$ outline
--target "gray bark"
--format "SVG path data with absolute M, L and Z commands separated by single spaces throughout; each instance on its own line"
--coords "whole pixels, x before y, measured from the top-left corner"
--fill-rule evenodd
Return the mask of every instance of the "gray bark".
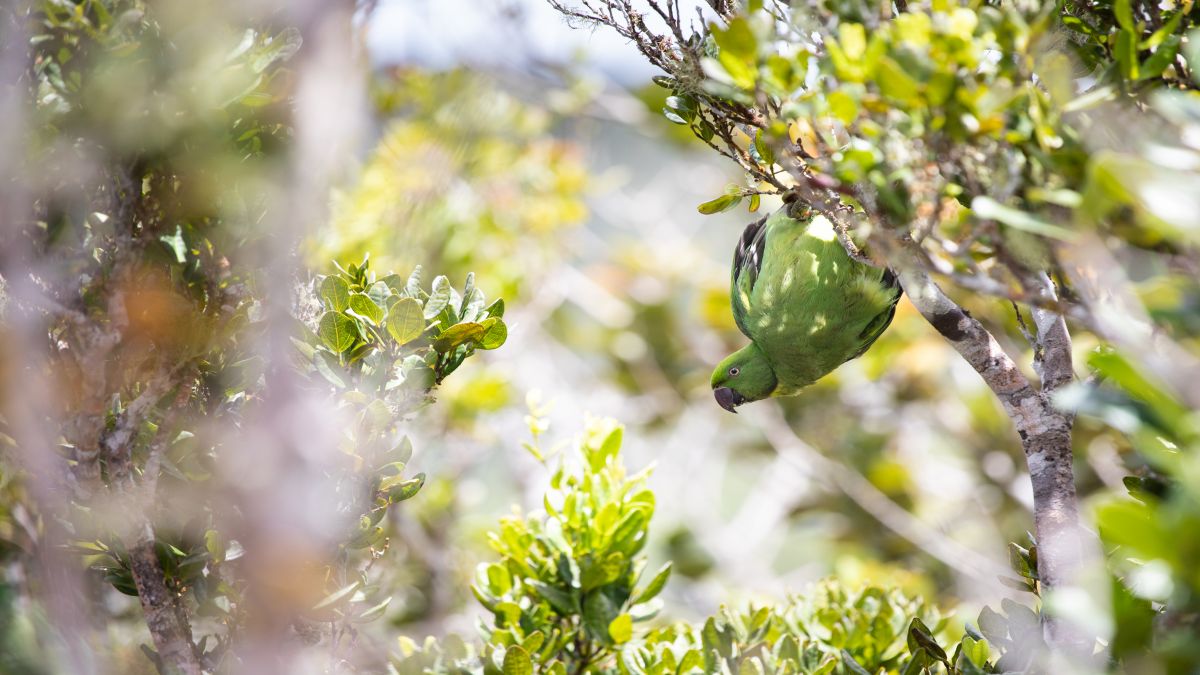
M 1044 592 L 1074 586 L 1093 538 L 1080 525 L 1073 471 L 1072 435 L 1073 417 L 1052 404 L 1053 393 L 1073 379 L 1070 336 L 1063 316 L 1052 311 L 1034 308 L 1036 367 L 1042 377 L 1042 386 L 1036 389 L 984 326 L 945 295 L 925 270 L 916 264 L 910 251 L 898 273 L 901 283 L 914 306 L 976 371 L 995 394 L 1021 440 L 1033 489 L 1035 530 L 1038 544 L 1038 577 Z M 1048 645 L 1080 660 L 1090 658 L 1095 637 L 1051 615 L 1046 617 L 1045 636 Z M 1053 285 L 1043 272 L 1029 277 L 1042 296 L 1054 297 Z
M 192 641 L 191 631 L 178 604 L 178 598 L 166 585 L 164 574 L 157 557 L 153 532 L 148 522 L 128 549 L 133 578 L 137 588 L 146 623 L 166 673 L 181 673 L 185 675 L 201 675 L 202 669 Z
M 1042 387 L 1035 387 L 985 327 L 946 295 L 930 276 L 925 254 L 910 237 L 899 240 L 876 228 L 864 227 L 862 231 L 874 232 L 871 242 L 897 273 L 903 288 L 913 305 L 981 377 L 996 396 L 1021 441 L 1033 489 L 1035 530 L 1038 543 L 1038 577 L 1044 592 L 1072 586 L 1096 538 L 1080 526 L 1073 472 L 1072 434 L 1073 416 L 1054 407 L 1052 397 L 1056 390 L 1073 379 L 1070 336 L 1063 315 L 1045 307 L 1057 303 L 1053 285 L 1043 272 L 1027 273 L 1025 281 L 1040 301 L 1034 304 L 1036 367 L 1042 378 Z M 866 215 L 842 203 L 838 195 L 812 181 L 798 161 L 789 169 L 799 180 L 798 195 L 833 223 L 836 231 L 847 233 L 865 224 Z M 1080 661 L 1090 659 L 1095 638 L 1051 616 L 1044 626 L 1048 646 Z M 846 236 L 842 239 L 852 255 L 860 255 Z

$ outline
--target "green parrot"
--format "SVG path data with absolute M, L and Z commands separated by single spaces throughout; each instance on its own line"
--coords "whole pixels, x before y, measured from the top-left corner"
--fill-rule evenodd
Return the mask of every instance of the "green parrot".
M 735 324 L 752 342 L 724 359 L 715 369 L 710 382 L 719 406 L 733 413 L 739 405 L 769 397 L 793 395 L 847 361 L 862 355 L 889 326 L 902 291 L 890 270 L 877 268 L 852 260 L 838 240 L 830 222 L 822 216 L 795 218 L 790 214 L 801 205 L 793 203 L 747 226 L 736 248 L 732 270 L 731 301 Z

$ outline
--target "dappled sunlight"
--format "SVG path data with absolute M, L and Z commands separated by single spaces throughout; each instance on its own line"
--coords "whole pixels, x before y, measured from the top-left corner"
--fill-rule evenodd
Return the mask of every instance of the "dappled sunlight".
M 335 673 L 559 675 L 1060 672 L 1191 672 L 1199 662 L 1190 631 L 1200 613 L 1196 407 L 1200 406 L 1199 110 L 1195 16 L 1191 3 L 1046 6 L 1000 3 L 714 2 L 658 0 L 386 0 L 377 3 L 36 0 L 0 8 L 0 222 L 0 649 L 0 673 Z

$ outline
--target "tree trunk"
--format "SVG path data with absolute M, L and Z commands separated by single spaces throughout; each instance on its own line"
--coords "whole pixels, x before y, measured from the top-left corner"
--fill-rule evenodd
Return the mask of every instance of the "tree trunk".
M 191 631 L 178 606 L 178 599 L 165 583 L 164 573 L 158 561 L 153 533 L 147 523 L 132 546 L 128 547 L 132 572 L 147 625 L 161 661 L 161 672 L 188 675 L 201 675 L 202 669 L 192 641 Z

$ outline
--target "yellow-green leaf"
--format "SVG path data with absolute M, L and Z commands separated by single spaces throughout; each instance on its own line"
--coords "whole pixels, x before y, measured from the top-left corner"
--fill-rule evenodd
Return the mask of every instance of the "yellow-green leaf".
M 398 344 L 404 345 L 420 336 L 425 329 L 425 319 L 421 303 L 413 298 L 405 297 L 399 299 L 390 306 L 387 316 L 386 323 L 387 331 Z
M 452 326 L 438 336 L 433 345 L 436 350 L 443 353 L 448 352 L 468 342 L 480 342 L 485 332 L 484 326 L 478 323 L 466 322 Z
M 344 352 L 352 346 L 357 338 L 357 330 L 352 319 L 336 311 L 325 312 L 320 321 L 318 328 L 318 335 L 324 344 L 330 349 L 338 353 Z
M 514 645 L 507 648 L 504 658 L 502 671 L 504 675 L 533 675 L 533 664 L 528 652 L 519 646 Z
M 383 319 L 385 314 L 384 310 L 365 294 L 360 292 L 355 292 L 349 296 L 349 309 L 372 324 L 377 326 Z
M 348 308 L 349 304 L 350 291 L 347 282 L 337 275 L 329 275 L 324 278 L 320 287 L 320 295 L 330 309 L 340 312 Z
M 504 322 L 498 317 L 494 317 L 486 320 L 481 324 L 484 328 L 484 332 L 479 341 L 480 348 L 487 350 L 495 349 L 503 345 L 507 338 L 507 328 Z
M 740 195 L 729 195 L 727 194 L 707 202 L 700 204 L 696 209 L 702 214 L 709 215 L 729 210 L 739 204 L 742 199 Z
M 610 622 L 608 629 L 609 635 L 616 644 L 622 644 L 632 639 L 633 633 L 633 626 L 632 617 L 628 614 L 622 613 Z

